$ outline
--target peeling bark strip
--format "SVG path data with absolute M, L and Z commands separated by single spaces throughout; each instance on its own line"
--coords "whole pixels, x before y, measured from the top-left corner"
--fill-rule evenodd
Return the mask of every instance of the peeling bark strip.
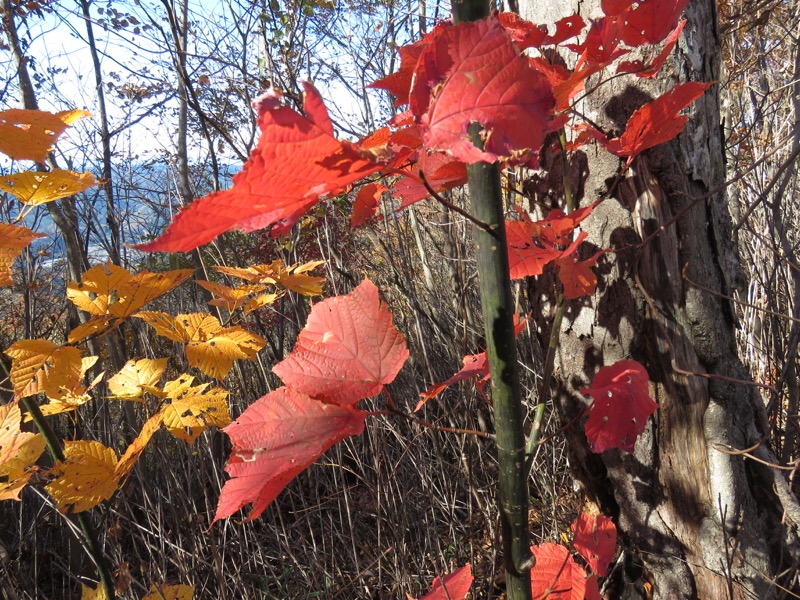
M 598 457 L 590 454 L 582 434 L 570 435 L 570 449 L 579 479 L 608 514 L 616 514 L 625 553 L 625 573 L 611 586 L 610 598 L 771 599 L 783 593 L 775 586 L 785 569 L 795 568 L 800 550 L 796 534 L 796 504 L 782 475 L 775 469 L 729 452 L 758 445 L 769 432 L 763 402 L 754 387 L 734 380 L 751 380 L 736 354 L 733 313 L 726 302 L 698 288 L 725 294 L 741 286 L 725 193 L 713 195 L 688 209 L 694 199 L 709 193 L 724 181 L 723 150 L 719 133 L 719 104 L 716 88 L 711 88 L 691 110 L 687 129 L 676 141 L 649 151 L 636 160 L 612 198 L 601 203 L 584 225 L 595 245 L 622 249 L 608 268 L 591 303 L 573 302 L 562 325 L 560 367 L 563 378 L 558 390 L 562 416 L 569 420 L 579 408 L 576 389 L 591 379 L 598 368 L 628 357 L 643 362 L 650 376 L 652 396 L 661 407 L 631 455 L 609 450 Z M 591 95 L 579 110 L 609 130 L 619 130 L 633 111 L 677 82 L 719 80 L 716 5 L 710 0 L 694 0 L 683 15 L 689 20 L 673 57 L 655 82 L 619 78 Z M 552 22 L 577 10 L 585 19 L 600 15 L 600 1 L 538 3 L 527 0 L 520 3 L 522 16 L 535 22 Z M 589 152 L 585 204 L 604 193 L 619 165 L 614 158 Z M 769 447 L 763 443 L 756 451 L 767 462 L 778 463 Z M 640 241 L 663 227 L 663 231 L 642 248 Z

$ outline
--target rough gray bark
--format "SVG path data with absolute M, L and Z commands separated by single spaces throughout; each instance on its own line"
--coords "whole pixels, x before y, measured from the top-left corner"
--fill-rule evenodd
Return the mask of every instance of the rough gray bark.
M 724 190 L 723 138 L 720 131 L 718 91 L 714 86 L 690 108 L 691 119 L 683 134 L 674 142 L 644 153 L 618 183 L 619 160 L 601 150 L 587 150 L 588 177 L 577 187 L 585 190 L 584 203 L 595 199 L 613 186 L 613 192 L 583 225 L 596 247 L 618 250 L 599 266 L 600 284 L 592 300 L 572 302 L 563 321 L 559 359 L 558 409 L 567 420 L 583 407 L 578 388 L 588 383 L 598 368 L 629 357 L 646 366 L 651 382 L 651 394 L 661 407 L 631 454 L 611 450 L 598 456 L 590 453 L 580 428 L 569 429 L 571 461 L 587 491 L 618 523 L 625 558 L 610 597 L 671 599 L 774 598 L 782 594 L 777 586 L 786 568 L 794 572 L 800 555 L 796 535 L 798 510 L 781 471 L 734 453 L 746 449 L 765 462 L 778 463 L 766 441 L 769 431 L 763 403 L 737 355 L 734 316 L 729 303 L 710 293 L 729 294 L 743 282 L 731 239 L 731 224 Z M 673 56 L 653 83 L 621 77 L 593 92 L 580 110 L 609 131 L 620 131 L 633 111 L 679 82 L 719 80 L 716 10 L 713 0 L 694 0 L 684 15 L 689 21 Z M 577 11 L 586 19 L 600 16 L 599 0 L 573 2 L 565 0 L 543 3 L 520 1 L 521 16 L 536 22 L 551 22 Z

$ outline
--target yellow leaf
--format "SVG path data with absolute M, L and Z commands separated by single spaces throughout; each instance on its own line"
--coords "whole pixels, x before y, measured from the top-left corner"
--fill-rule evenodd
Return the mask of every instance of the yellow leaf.
M 88 586 L 82 583 L 81 587 L 82 591 L 81 600 L 107 600 L 108 597 L 103 587 L 100 583 L 94 588 Z
M 223 328 L 217 319 L 207 313 L 180 314 L 173 318 L 166 313 L 154 312 L 140 312 L 136 316 L 143 319 L 156 329 L 158 334 L 168 338 L 185 344 L 186 357 L 190 365 L 217 379 L 224 379 L 236 359 L 255 359 L 257 352 L 266 345 L 264 339 L 239 327 Z
M 225 308 L 227 311 L 232 312 L 244 304 L 252 294 L 265 290 L 264 286 L 258 285 L 245 285 L 234 288 L 208 281 L 198 280 L 197 284 L 219 297 L 208 302 L 208 304 Z
M 82 361 L 80 351 L 76 348 L 65 346 L 59 346 L 46 339 L 16 341 L 5 353 L 13 359 L 10 375 L 15 394 L 20 398 L 43 392 L 51 399 L 62 399 L 68 392 L 78 390 L 80 385 Z
M 118 373 L 108 380 L 108 387 L 112 395 L 118 398 L 129 399 L 140 398 L 144 392 L 156 385 L 166 369 L 167 358 L 153 359 L 130 360 Z
M 265 344 L 263 338 L 237 327 L 232 327 L 221 330 L 215 335 L 209 337 L 205 336 L 203 341 L 190 341 L 186 347 L 186 356 L 190 365 L 217 379 L 224 379 L 236 359 L 244 359 L 253 360 Z
M 86 172 L 82 174 L 68 170 L 55 169 L 48 172 L 29 171 L 16 173 L 0 177 L 0 189 L 15 196 L 24 203 L 32 206 L 46 203 L 79 193 L 97 184 L 91 172 Z
M 163 411 L 160 411 L 151 417 L 146 421 L 137 437 L 129 446 L 120 458 L 116 468 L 116 475 L 119 480 L 127 476 L 130 472 L 152 437 L 162 424 L 163 418 Z
M 82 118 L 91 114 L 81 110 L 62 111 L 56 114 L 38 110 L 10 109 L 0 112 L 0 151 L 15 160 L 32 160 L 42 164 L 58 138 L 69 125 Z
M 194 596 L 194 586 L 186 585 L 154 585 L 151 588 L 150 593 L 143 597 L 142 600 L 192 600 Z
M 142 311 L 133 316 L 143 320 L 153 327 L 158 335 L 181 343 L 185 343 L 191 339 L 191 336 L 181 322 L 189 322 L 184 319 L 180 321 L 166 313 L 155 311 Z M 187 315 L 179 315 L 180 318 Z
M 3 223 L 0 223 L 0 285 L 4 286 L 14 284 L 11 275 L 11 267 L 15 259 L 22 251 L 26 247 L 35 239 L 46 236 L 36 233 L 27 228 Z
M 74 411 L 80 406 L 88 402 L 91 398 L 87 393 L 78 394 L 68 391 L 61 398 L 55 399 L 51 399 L 49 403 L 40 406 L 40 410 L 44 416 L 49 416 Z M 23 421 L 28 422 L 33 419 L 27 412 Z
M 117 491 L 118 478 L 115 471 L 118 463 L 115 452 L 97 441 L 65 441 L 64 453 L 66 461 L 57 463 L 51 472 L 55 477 L 45 488 L 55 501 L 61 512 L 74 513 L 85 511 L 110 498 Z
M 208 384 L 203 384 L 191 387 L 194 377 L 183 375 L 180 379 L 166 383 L 164 390 L 173 401 L 163 407 L 163 423 L 173 436 L 186 441 L 190 444 L 204 431 L 211 426 L 224 427 L 230 423 L 230 419 L 227 402 L 227 391 L 219 387 L 215 387 L 207 391 Z
M 326 278 L 307 275 L 304 273 L 326 263 L 323 261 L 312 261 L 298 266 L 286 267 L 282 260 L 277 260 L 270 264 L 255 265 L 245 268 L 224 267 L 220 266 L 214 267 L 218 272 L 256 283 L 270 283 L 307 296 L 322 294 L 322 286 Z
M 21 431 L 20 426 L 21 413 L 16 400 L 4 405 L 0 405 L 0 479 L 4 480 L 0 485 L 0 500 L 14 499 L 19 500 L 20 493 L 36 469 L 34 464 L 45 449 L 45 443 L 41 434 L 35 434 Z
M 110 329 L 111 325 L 121 322 L 109 315 L 104 316 L 96 316 L 71 330 L 67 338 L 69 343 L 76 343 L 92 335 L 99 335 L 106 332 Z
M 285 294 L 281 291 L 277 293 L 267 294 L 262 294 L 249 300 L 245 305 L 244 312 L 248 314 L 265 306 L 272 305 Z
M 68 285 L 67 296 L 79 309 L 96 316 L 85 324 L 77 328 L 70 333 L 68 340 L 73 342 L 91 335 L 101 333 L 118 322 L 114 319 L 125 319 L 151 301 L 181 284 L 192 275 L 193 271 L 187 269 L 156 273 L 144 271 L 134 275 L 126 270 L 111 263 L 107 263 L 92 268 L 85 272 L 80 283 L 72 282 Z

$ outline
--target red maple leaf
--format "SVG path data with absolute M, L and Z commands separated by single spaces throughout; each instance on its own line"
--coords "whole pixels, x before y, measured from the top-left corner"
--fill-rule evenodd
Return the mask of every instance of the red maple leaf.
M 645 44 L 656 44 L 662 41 L 677 25 L 682 12 L 690 0 L 641 0 L 637 6 L 630 6 L 620 15 L 621 23 L 621 39 L 630 46 L 639 46 Z
M 442 152 L 435 152 L 429 153 L 423 152 L 409 170 L 410 176 L 400 177 L 392 186 L 394 195 L 402 199 L 400 210 L 430 196 L 430 193 L 421 180 L 422 176 L 430 187 L 438 193 L 466 184 L 467 180 L 467 172 L 465 164 Z
M 689 117 L 678 113 L 701 96 L 715 82 L 690 82 L 673 87 L 670 91 L 635 111 L 628 121 L 625 131 L 619 138 L 612 139 L 605 144 L 606 149 L 617 156 L 631 158 L 647 149 L 666 142 L 676 137 L 683 129 Z
M 565 257 L 558 258 L 555 263 L 558 269 L 558 276 L 563 286 L 563 293 L 565 298 L 572 300 L 593 294 L 597 285 L 597 275 L 590 269 L 595 265 L 597 260 L 604 252 L 601 250 L 587 260 L 583 261 L 578 260 L 577 252 Z
M 617 538 L 617 530 L 612 520 L 604 515 L 594 517 L 581 512 L 576 520 L 572 523 L 571 528 L 574 535 L 573 540 L 574 549 L 584 558 L 591 569 L 599 576 L 603 577 L 607 574 L 609 565 L 614 557 Z
M 434 80 L 443 75 L 443 81 L 436 88 L 427 111 L 420 120 L 426 129 L 423 139 L 426 147 L 446 151 L 465 163 L 494 162 L 500 159 L 513 159 L 523 162 L 539 149 L 548 130 L 549 115 L 554 105 L 553 94 L 545 76 L 530 67 L 526 58 L 520 54 L 495 16 L 480 21 L 464 23 L 444 29 L 435 37 L 420 59 Z M 481 124 L 485 149 L 481 150 L 471 142 L 468 130 L 472 123 Z
M 633 73 L 642 78 L 653 78 L 658 74 L 666 60 L 674 48 L 687 22 L 684 18 L 678 25 L 674 31 L 667 37 L 663 48 L 659 54 L 646 63 L 640 60 L 632 61 L 625 61 L 620 64 L 617 70 L 618 73 Z
M 399 51 L 401 63 L 398 71 L 387 76 L 370 84 L 365 87 L 372 88 L 383 89 L 389 91 L 395 98 L 395 106 L 400 106 L 408 103 L 413 79 L 418 60 L 422 52 L 430 44 L 430 37 L 427 36 L 422 39 L 412 44 L 400 47 Z
M 524 220 L 517 221 L 506 221 L 506 227 L 510 274 L 511 279 L 520 279 L 530 276 L 541 275 L 546 265 L 558 259 L 572 255 L 588 234 L 582 231 L 574 241 L 572 238 L 575 227 L 591 213 L 597 202 L 574 211 L 568 215 L 557 209 L 551 211 L 546 219 L 533 222 L 524 213 L 520 213 Z
M 296 391 L 282 387 L 261 398 L 247 408 L 237 420 L 222 430 L 230 436 L 233 448 L 225 469 L 232 477 L 223 487 L 213 522 L 230 516 L 248 503 L 252 503 L 252 508 L 246 520 L 256 519 L 285 487 L 293 479 L 335 443 L 362 432 L 367 413 L 348 407 L 325 404 Z
M 635 0 L 602 0 L 601 3 L 603 13 L 608 16 L 616 16 L 621 14 L 630 8 L 634 1 Z
M 166 231 L 154 241 L 137 246 L 140 250 L 177 252 L 190 250 L 210 241 L 223 232 L 236 228 L 250 232 L 286 220 L 288 227 L 323 196 L 337 193 L 350 184 L 379 169 L 379 165 L 361 155 L 355 145 L 335 139 L 330 120 L 318 92 L 309 83 L 305 83 L 304 116 L 279 103 L 279 93 L 264 96 L 258 103 L 261 137 L 241 172 L 234 177 L 232 187 L 195 201 L 177 215 Z
M 394 380 L 409 355 L 404 338 L 392 325 L 392 317 L 387 307 L 381 302 L 378 289 L 369 279 L 365 279 L 351 294 L 326 299 L 314 306 L 292 352 L 272 369 L 288 387 L 324 401 L 340 405 L 350 405 L 381 392 L 384 386 Z
M 477 379 L 476 386 L 479 392 L 485 397 L 484 389 L 485 385 L 490 379 L 490 372 L 485 351 L 478 354 L 467 355 L 463 357 L 463 368 L 447 380 L 433 385 L 427 389 L 424 393 L 420 394 L 421 398 L 414 410 L 415 412 L 421 409 L 428 400 L 435 397 L 448 387 L 454 384 L 467 379 Z
M 373 217 L 378 206 L 383 192 L 388 191 L 385 185 L 377 183 L 371 183 L 362 187 L 357 193 L 353 206 L 353 210 L 350 222 L 350 227 L 358 227 L 366 223 Z
M 504 12 L 498 14 L 498 20 L 521 51 L 522 50 L 533 47 L 539 48 L 548 37 L 548 31 L 546 25 L 538 25 L 524 19 L 517 14 L 512 12 Z
M 566 46 L 581 55 L 576 65 L 576 70 L 586 64 L 594 67 L 598 70 L 610 64 L 619 57 L 630 51 L 619 46 L 619 19 L 607 16 L 593 22 L 587 35 L 583 42 L 579 44 L 570 45 Z
M 430 592 L 418 600 L 463 600 L 467 595 L 473 582 L 473 578 L 470 564 L 463 567 L 442 578 L 438 577 L 434 580 Z
M 593 452 L 599 453 L 612 448 L 618 448 L 628 452 L 633 451 L 636 439 L 645 429 L 648 419 L 659 407 L 649 396 L 648 382 L 649 378 L 645 369 L 638 361 L 622 360 L 611 366 L 602 367 L 594 377 L 590 387 L 581 389 L 582 393 L 592 396 L 594 400 L 589 410 L 589 416 L 586 423 L 586 435 Z
M 587 579 L 585 571 L 575 562 L 568 549 L 560 544 L 546 543 L 530 548 L 536 560 L 534 567 L 531 571 L 531 583 L 532 597 L 537 600 L 545 598 L 549 600 L 584 600 Z
M 553 35 L 549 35 L 543 40 L 542 45 L 558 45 L 570 38 L 577 36 L 582 31 L 585 26 L 585 22 L 580 15 L 576 13 L 563 18 L 555 23 L 556 30 Z
M 478 354 L 463 356 L 463 368 L 447 380 L 430 386 L 426 391 L 420 394 L 421 398 L 414 410 L 415 412 L 421 409 L 428 400 L 437 396 L 445 389 L 451 385 L 467 379 L 477 379 L 476 388 L 488 403 L 490 401 L 483 390 L 486 384 L 491 378 L 486 352 L 485 351 Z M 520 314 L 514 314 L 514 333 L 517 337 L 523 330 L 527 322 L 527 317 L 520 318 Z

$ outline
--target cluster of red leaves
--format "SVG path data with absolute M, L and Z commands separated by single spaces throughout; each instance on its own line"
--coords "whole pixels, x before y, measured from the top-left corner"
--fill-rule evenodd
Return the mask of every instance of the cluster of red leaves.
M 533 599 L 570 600 L 601 600 L 597 578 L 607 575 L 609 566 L 615 555 L 617 532 L 612 520 L 601 515 L 595 517 L 582 512 L 572 524 L 573 540 L 572 548 L 589 569 L 590 573 L 576 561 L 570 549 L 560 544 L 546 543 L 530 548 L 536 562 L 531 571 L 531 590 Z M 469 564 L 442 578 L 436 578 L 429 593 L 419 600 L 464 600 L 473 581 Z
M 350 294 L 325 300 L 315 305 L 293 351 L 273 369 L 287 385 L 255 401 L 235 422 L 223 429 L 230 437 L 233 449 L 225 470 L 233 477 L 224 484 L 214 521 L 228 517 L 250 502 L 253 506 L 247 520 L 258 517 L 292 479 L 304 470 L 335 443 L 362 432 L 367 413 L 353 407 L 362 399 L 376 395 L 395 378 L 409 355 L 404 339 L 394 327 L 388 309 L 380 300 L 379 291 L 371 281 L 365 280 Z
M 546 265 L 553 263 L 557 268 L 559 278 L 562 282 L 564 296 L 570 300 L 593 294 L 598 280 L 591 269 L 603 251 L 584 261 L 578 260 L 577 252 L 580 245 L 588 235 L 583 231 L 573 239 L 575 229 L 592 211 L 597 203 L 588 206 L 568 214 L 556 209 L 551 211 L 546 219 L 534 222 L 520 210 L 521 221 L 506 221 L 506 227 L 510 274 L 511 279 L 519 279 L 542 274 Z
M 582 41 L 565 45 L 588 27 L 578 14 L 560 20 L 552 30 L 505 13 L 465 24 L 441 23 L 422 40 L 400 49 L 400 70 L 372 85 L 393 93 L 397 107 L 408 107 L 385 127 L 357 143 L 338 140 L 318 91 L 306 83 L 303 115 L 281 104 L 279 92 L 271 91 L 257 102 L 261 138 L 231 189 L 201 199 L 179 214 L 165 234 L 140 249 L 174 251 L 190 250 L 231 229 L 285 231 L 321 199 L 356 189 L 351 225 L 365 224 L 374 214 L 384 193 L 399 199 L 401 208 L 466 182 L 466 165 L 480 161 L 533 166 L 547 133 L 567 125 L 571 101 L 584 90 L 586 78 L 603 71 L 637 47 L 653 45 L 649 58 L 619 62 L 616 72 L 651 78 L 662 68 L 686 25 L 679 17 L 688 0 L 602 0 L 604 16 L 591 22 Z M 366 413 L 354 407 L 361 399 L 375 395 L 394 379 L 409 353 L 373 285 L 367 280 L 351 294 L 316 304 L 293 352 L 274 369 L 287 385 L 260 399 L 227 428 L 234 450 L 226 468 L 233 478 L 225 484 L 215 522 L 252 503 L 251 519 L 257 517 L 291 480 L 332 445 L 363 430 Z M 549 263 L 556 268 L 566 299 L 593 294 L 597 280 L 592 268 L 602 251 L 581 262 L 577 250 L 588 235 L 575 231 L 597 203 L 566 214 L 556 210 L 537 222 L 524 215 L 506 222 L 511 278 L 538 277 Z M 615 448 L 630 452 L 657 406 L 649 396 L 647 372 L 635 361 L 623 361 L 598 371 L 590 387 L 581 390 L 594 398 L 586 424 L 587 437 L 595 453 Z M 538 563 L 531 577 L 534 597 L 598 599 L 597 577 L 606 575 L 617 533 L 609 519 L 582 516 L 573 524 L 574 548 L 592 572 L 589 576 L 567 548 L 548 543 L 532 549 Z M 590 124 L 574 126 L 580 133 L 567 147 L 573 149 L 594 139 L 629 165 L 635 156 L 680 134 L 688 118 L 679 113 L 707 90 L 711 83 L 681 84 L 633 113 L 621 134 L 610 139 Z M 481 393 L 489 375 L 484 353 L 465 357 L 462 371 L 424 392 L 420 406 L 450 384 L 474 377 Z M 464 598 L 473 579 L 468 566 L 436 581 L 426 598 Z M 572 71 L 540 55 L 528 56 L 521 51 L 562 45 L 579 55 Z M 389 176 L 379 182 L 373 175 Z

